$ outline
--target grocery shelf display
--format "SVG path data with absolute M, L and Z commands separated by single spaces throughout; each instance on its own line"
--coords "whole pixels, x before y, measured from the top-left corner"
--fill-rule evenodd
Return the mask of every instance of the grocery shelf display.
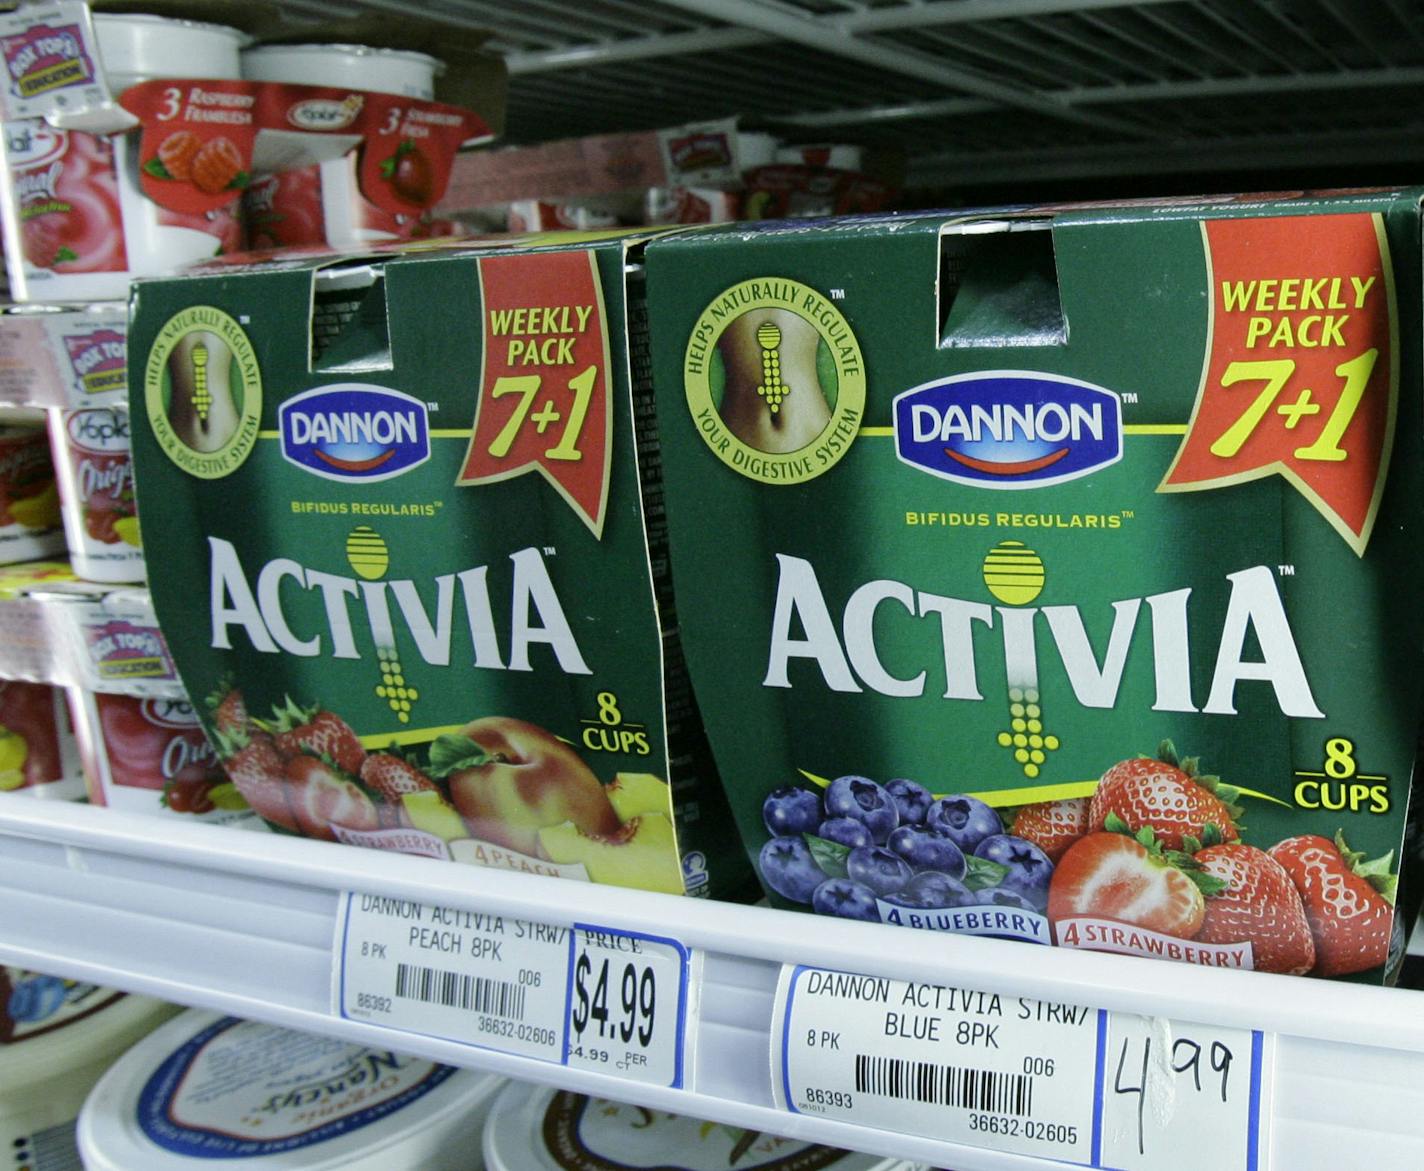
M 309 1073 L 349 1043 L 408 1055 L 420 1090 L 396 1089 L 470 1148 L 500 1077 L 513 1077 L 482 1140 L 489 1167 L 598 1166 L 630 1126 L 649 1165 L 698 1141 L 716 1164 L 919 1171 L 1399 1168 L 1424 1164 L 1423 936 L 1404 941 L 1424 880 L 1413 774 L 1419 630 L 1400 580 L 1414 576 L 1424 304 L 1419 278 L 1424 16 L 1396 0 L 816 0 L 452 0 L 427 13 L 404 0 L 292 0 L 277 15 L 223 2 L 135 18 L 58 0 L 0 19 L 50 22 L 11 56 L 4 211 L 15 301 L 0 311 L 0 425 L 48 426 L 57 479 L 43 494 L 47 562 L 0 567 L 0 679 L 48 685 L 55 750 L 0 742 L 0 967 L 51 975 L 202 1010 L 154 1033 L 87 1125 L 93 1167 L 196 1155 L 209 1123 L 133 1129 L 158 1074 L 276 1026 L 316 1036 Z M 72 19 L 102 72 L 55 103 L 46 79 L 78 67 L 51 25 Z M 399 1131 L 390 1150 L 350 1143 L 353 1167 L 432 1158 L 439 1135 Z M 1196 186 L 1280 194 L 1181 197 Z

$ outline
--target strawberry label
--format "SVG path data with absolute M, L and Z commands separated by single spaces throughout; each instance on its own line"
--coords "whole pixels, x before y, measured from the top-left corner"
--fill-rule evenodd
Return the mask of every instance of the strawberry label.
M 1264 219 L 1210 221 L 1202 225 L 1212 283 L 1211 349 L 1187 433 L 1160 490 L 1195 491 L 1242 483 L 1278 473 L 1305 495 L 1357 553 L 1363 554 L 1375 522 L 1389 467 L 1398 396 L 1397 321 L 1393 270 L 1378 213 L 1315 218 L 1292 216 Z
M 455 152 L 461 147 L 493 137 L 488 124 L 473 111 L 399 96 L 323 87 L 226 80 L 185 80 L 179 83 L 158 78 L 124 90 L 119 103 L 143 124 L 139 153 L 142 190 L 149 199 L 170 211 L 203 214 L 230 207 L 261 173 L 292 171 L 343 155 L 358 146 L 357 181 L 363 198 L 385 215 L 412 221 L 437 203 L 446 189 Z
M 114 140 L 84 133 L 56 130 L 38 118 L 3 124 L 5 160 L 15 197 L 26 277 L 41 282 L 50 274 L 122 272 L 127 266 Z
M 987 934 L 1213 966 L 1382 983 L 1395 978 L 1421 893 L 1408 851 L 1424 616 L 1395 583 L 1417 571 L 1424 518 L 1420 401 L 1407 393 L 1420 368 L 1418 192 L 925 215 L 743 230 L 710 228 L 651 241 L 648 277 L 658 424 L 681 637 L 743 841 L 775 906 L 910 929 Z

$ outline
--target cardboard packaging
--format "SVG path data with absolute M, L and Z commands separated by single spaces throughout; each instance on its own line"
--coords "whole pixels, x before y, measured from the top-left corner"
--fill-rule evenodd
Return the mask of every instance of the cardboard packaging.
M 275 829 L 329 840 L 666 892 L 741 897 L 753 883 L 713 772 L 682 662 L 667 570 L 660 484 L 652 463 L 640 482 L 635 449 L 656 446 L 640 418 L 651 411 L 638 240 L 614 237 L 528 250 L 446 248 L 380 260 L 237 267 L 138 287 L 131 330 L 135 465 L 151 555 L 173 570 L 154 577 L 153 602 L 184 683 L 239 792 Z
M 774 904 L 906 926 L 1377 983 L 1394 978 L 1418 898 L 1401 871 L 1420 709 L 1422 611 L 1411 594 L 1421 536 L 1420 193 L 1380 192 L 1293 199 L 1247 199 L 911 216 L 685 233 L 648 246 L 649 295 L 673 567 L 689 668 L 744 842 Z

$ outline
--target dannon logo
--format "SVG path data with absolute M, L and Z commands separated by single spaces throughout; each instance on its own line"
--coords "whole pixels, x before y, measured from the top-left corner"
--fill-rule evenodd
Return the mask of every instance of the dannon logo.
M 425 462 L 431 454 L 427 409 L 423 402 L 401 392 L 374 385 L 350 383 L 329 385 L 305 392 L 283 403 L 278 410 L 282 452 L 288 461 L 316 475 L 339 481 L 378 481 L 397 476 Z
M 952 377 L 921 385 L 897 396 L 892 406 L 898 459 L 923 471 L 955 482 L 997 489 L 1024 489 L 1064 482 L 1117 462 L 1122 456 L 1122 427 L 1119 395 L 1089 383 L 1047 374 L 1019 371 L 992 371 Z

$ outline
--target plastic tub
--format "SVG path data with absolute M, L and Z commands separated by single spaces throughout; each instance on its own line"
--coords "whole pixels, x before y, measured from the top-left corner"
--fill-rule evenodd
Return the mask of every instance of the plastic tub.
M 107 1068 L 138 1040 L 178 1009 L 151 1000 L 17 969 L 0 967 L 0 1148 L 18 1171 L 71 1171 L 78 1163 L 74 1126 L 84 1100 Z
M 143 196 L 138 182 L 139 135 L 107 137 L 57 129 L 37 118 L 3 124 L 4 181 L 1 185 L 5 253 L 14 300 L 96 301 L 124 299 L 132 276 L 156 274 L 242 246 L 236 207 L 201 215 L 169 212 Z M 234 79 L 240 77 L 239 54 L 245 35 L 225 26 L 151 16 L 98 14 L 94 17 L 101 59 L 113 93 L 154 77 Z
M 99 51 L 111 93 L 116 97 L 126 89 L 142 81 L 160 77 L 233 78 L 240 76 L 239 52 L 249 38 L 237 29 L 223 25 L 142 14 L 99 13 L 92 15 Z
M 106 583 L 131 583 L 145 580 L 145 563 L 140 543 L 134 497 L 128 410 L 108 408 L 88 408 L 77 410 L 50 410 L 50 433 L 65 533 L 75 574 L 84 579 Z
M 253 246 L 274 248 L 325 243 L 338 247 L 404 237 L 418 220 L 418 215 L 396 216 L 365 199 L 360 190 L 356 172 L 357 150 L 312 166 L 268 176 L 255 182 L 244 199 Z M 243 76 L 255 81 L 315 85 L 397 95 L 428 101 L 434 98 L 434 80 L 445 68 L 441 61 L 422 53 L 343 44 L 264 45 L 242 53 Z
M 480 1132 L 502 1079 L 363 1046 L 201 1012 L 187 1012 L 137 1046 L 108 1072 L 85 1103 L 79 1124 L 79 1145 L 85 1171 L 190 1171 L 215 1165 L 234 1171 L 479 1171 Z
M 0 565 L 62 555 L 65 549 L 64 533 L 60 523 L 58 492 L 48 442 L 42 426 L 43 412 L 29 409 L 7 409 L 0 413 Z
M 742 1171 L 914 1171 L 918 1165 L 891 1158 L 848 1152 L 597 1098 L 513 1082 L 497 1098 L 484 1134 L 484 1159 L 489 1171 L 723 1171 L 731 1166 Z

